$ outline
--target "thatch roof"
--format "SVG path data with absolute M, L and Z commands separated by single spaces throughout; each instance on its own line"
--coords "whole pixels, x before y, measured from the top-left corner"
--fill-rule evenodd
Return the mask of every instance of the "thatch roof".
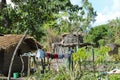
M 0 36 L 0 49 L 5 49 L 13 45 L 17 45 L 20 40 L 21 39 L 23 35 L 9 34 L 8 35 Z M 32 37 L 28 36 L 26 36 L 25 40 L 23 42 L 27 43 L 27 44 L 31 49 L 32 50 L 36 50 L 37 49 L 36 45 L 37 43 L 38 48 L 39 48 L 43 47 Z

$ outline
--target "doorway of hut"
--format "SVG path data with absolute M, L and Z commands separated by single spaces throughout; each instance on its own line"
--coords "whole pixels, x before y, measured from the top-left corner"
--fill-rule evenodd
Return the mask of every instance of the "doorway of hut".
M 2 49 L 0 51 L 0 77 L 2 74 L 3 67 L 4 61 L 4 51 L 6 50 Z

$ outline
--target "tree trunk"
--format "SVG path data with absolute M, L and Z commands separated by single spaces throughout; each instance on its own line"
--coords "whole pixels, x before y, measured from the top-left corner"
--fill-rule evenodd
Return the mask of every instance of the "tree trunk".
M 2 10 L 5 6 L 6 8 L 6 0 L 1 0 L 0 6 L 0 10 Z

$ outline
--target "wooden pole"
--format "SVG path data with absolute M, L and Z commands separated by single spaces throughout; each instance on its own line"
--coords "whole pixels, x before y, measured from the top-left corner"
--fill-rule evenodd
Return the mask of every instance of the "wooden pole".
M 71 52 L 71 60 L 72 72 L 74 68 L 73 57 L 73 52 Z M 72 51 L 73 49 L 75 53 L 75 47 L 72 47 Z
M 44 65 L 44 59 L 41 59 L 42 68 L 42 72 L 40 73 L 44 73 L 44 68 L 45 70 Z
M 50 70 L 50 63 L 49 58 L 47 58 L 48 70 Z
M 24 68 L 24 63 L 22 55 L 20 55 L 20 57 L 22 64 L 21 76 L 22 78 L 23 74 Z
M 71 53 L 70 56 L 68 58 L 68 63 L 69 69 L 70 71 L 71 63 Z M 70 52 L 70 48 L 69 46 L 69 50 Z
M 95 75 L 95 57 L 94 52 L 94 48 L 92 46 L 92 50 L 93 60 L 93 67 L 94 77 Z
M 14 51 L 11 61 L 9 68 L 8 79 L 8 80 L 12 79 L 10 78 L 11 76 L 11 74 L 13 62 L 18 49 L 20 45 L 26 36 L 28 31 L 28 29 L 27 29 L 19 42 Z
M 30 76 L 30 61 L 31 57 L 29 55 L 28 58 L 28 69 L 27 76 Z
M 73 54 L 71 54 L 71 60 L 72 72 L 74 68 L 73 61 Z

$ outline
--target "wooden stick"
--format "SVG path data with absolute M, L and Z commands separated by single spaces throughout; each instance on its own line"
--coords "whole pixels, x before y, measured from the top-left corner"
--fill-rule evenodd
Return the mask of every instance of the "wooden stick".
M 32 57 L 28 56 L 28 70 L 27 75 L 29 78 L 30 74 L 30 58 Z
M 20 54 L 20 57 L 22 64 L 21 76 L 22 77 L 23 76 L 22 72 L 23 74 L 24 68 L 24 62 L 22 56 Z
M 94 77 L 95 75 L 95 56 L 94 51 L 94 47 L 92 47 L 92 52 L 93 58 L 92 62 L 93 60 L 93 65 Z
M 27 29 L 19 42 L 14 51 L 11 61 L 9 68 L 8 79 L 9 80 L 10 80 L 11 76 L 12 67 L 15 56 L 20 45 L 25 38 L 27 34 L 28 30 L 29 29 Z

